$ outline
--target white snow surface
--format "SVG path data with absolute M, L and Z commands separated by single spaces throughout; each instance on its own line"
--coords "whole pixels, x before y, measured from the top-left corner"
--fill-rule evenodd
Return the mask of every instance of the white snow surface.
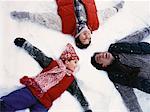
M 123 9 L 118 13 L 114 16 L 109 19 L 104 25 L 100 26 L 98 30 L 93 32 L 92 37 L 92 42 L 89 48 L 85 50 L 80 50 L 75 46 L 74 41 L 72 37 L 50 29 L 48 29 L 40 25 L 29 22 L 21 22 L 14 20 L 10 17 L 10 12 L 15 10 L 19 11 L 42 12 L 53 12 L 57 13 L 57 8 L 56 4 L 54 0 L 40 1 L 19 0 L 17 1 L 0 1 L 0 47 L 1 51 L 0 56 L 0 97 L 6 95 L 12 91 L 17 89 L 23 87 L 19 82 L 20 78 L 25 75 L 34 76 L 42 70 L 38 63 L 22 49 L 15 46 L 13 42 L 16 37 L 22 37 L 26 39 L 35 46 L 42 50 L 46 55 L 54 58 L 58 59 L 60 55 L 67 43 L 71 43 L 74 47 L 76 51 L 80 58 L 78 71 L 73 75 L 78 79 L 78 83 L 81 89 L 89 102 L 91 109 L 95 112 L 128 112 L 123 102 L 119 93 L 115 88 L 113 84 L 109 79 L 106 72 L 96 70 L 90 63 L 90 59 L 94 52 L 101 51 L 106 51 L 110 44 L 137 30 L 146 26 L 146 24 L 150 24 L 150 1 L 126 1 Z M 76 99 L 69 94 L 66 90 L 55 102 L 54 100 L 53 106 L 49 110 L 49 112 L 81 112 L 83 111 Z M 135 89 L 135 92 L 137 96 L 141 106 L 144 112 L 149 112 L 150 108 L 150 95 Z M 103 9 L 112 5 L 119 1 L 102 1 L 96 0 L 97 9 L 99 10 Z M 150 42 L 150 36 L 143 41 Z M 28 109 L 24 110 L 19 111 L 21 112 L 25 111 L 28 112 Z

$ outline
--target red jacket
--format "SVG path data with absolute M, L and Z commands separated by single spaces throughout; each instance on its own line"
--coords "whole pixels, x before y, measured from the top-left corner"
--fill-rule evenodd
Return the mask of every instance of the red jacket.
M 47 92 L 43 93 L 41 91 L 35 81 L 31 78 L 29 78 L 26 76 L 21 79 L 20 78 L 20 82 L 28 87 L 36 98 L 47 108 L 49 109 L 52 105 L 53 101 L 59 97 L 60 97 L 60 96 L 70 85 L 73 81 L 74 80 L 74 76 L 73 75 L 69 76 L 66 75 L 59 83 L 48 90 Z M 42 72 L 49 71 L 47 70 L 54 68 L 52 67 L 58 66 L 57 62 L 56 61 L 52 61 L 48 66 L 48 67 L 42 70 Z M 28 81 L 32 82 L 32 84 L 28 85 L 29 83 Z
M 61 18 L 62 22 L 62 32 L 66 34 L 70 34 L 74 36 L 76 35 L 76 17 L 74 7 L 74 0 L 56 0 L 56 2 L 58 6 L 58 13 Z M 87 19 L 87 24 L 88 28 L 92 31 L 97 30 L 99 26 L 99 22 L 98 19 L 96 6 L 94 0 L 82 0 L 83 4 L 85 8 Z

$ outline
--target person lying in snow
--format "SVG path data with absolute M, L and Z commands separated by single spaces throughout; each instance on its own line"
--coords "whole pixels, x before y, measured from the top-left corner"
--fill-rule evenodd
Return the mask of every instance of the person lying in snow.
M 1 112 L 15 111 L 29 108 L 31 112 L 47 112 L 50 107 L 51 107 L 54 100 L 56 100 L 66 89 L 72 95 L 77 98 L 84 111 L 85 112 L 91 112 L 93 111 L 89 108 L 89 104 L 86 99 L 79 87 L 75 78 L 73 74 L 77 66 L 77 62 L 79 61 L 79 58 L 76 53 L 72 45 L 71 44 L 67 44 L 66 48 L 61 55 L 59 60 L 53 60 L 52 58 L 48 57 L 40 50 L 24 39 L 22 38 L 16 38 L 14 42 L 16 46 L 20 47 L 27 51 L 29 55 L 31 55 L 39 64 L 43 69 L 42 72 L 37 75 L 38 76 L 32 77 L 25 76 L 19 80 L 25 87 L 22 88 L 12 92 L 9 94 L 0 98 L 0 102 Z
M 100 13 L 100 17 L 98 21 L 98 19 L 96 5 L 94 0 L 56 0 L 57 5 L 58 7 L 57 12 L 58 10 L 58 15 L 52 12 L 50 13 L 34 13 L 28 12 L 22 11 L 24 12 L 19 12 L 15 11 L 11 12 L 11 16 L 15 19 L 22 20 L 26 20 L 46 26 L 47 28 L 51 28 L 58 31 L 62 31 L 65 34 L 70 34 L 75 38 L 75 42 L 77 47 L 83 49 L 87 48 L 90 45 L 91 41 L 91 35 L 92 31 L 97 30 L 99 26 L 99 21 L 100 19 L 100 24 L 102 24 L 109 18 L 115 14 L 123 7 L 124 3 L 124 1 L 120 1 L 119 3 L 112 7 L 104 9 L 105 10 L 100 10 L 98 13 Z
M 150 44 L 145 42 L 140 42 L 142 39 L 150 35 L 150 25 L 149 27 L 145 27 L 144 29 L 137 31 L 132 34 L 127 36 L 116 43 L 110 45 L 108 52 L 100 52 L 94 53 L 94 54 L 91 58 L 91 64 L 97 69 L 106 71 L 108 74 L 109 79 L 113 82 L 116 88 L 120 93 L 126 105 L 130 112 L 142 112 L 142 110 L 139 104 L 136 96 L 134 92 L 133 88 L 136 88 L 140 90 L 150 94 Z

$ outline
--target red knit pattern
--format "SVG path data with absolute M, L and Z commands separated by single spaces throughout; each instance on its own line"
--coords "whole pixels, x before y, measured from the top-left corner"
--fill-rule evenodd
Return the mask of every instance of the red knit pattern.
M 60 57 L 60 58 L 62 61 L 69 60 L 79 60 L 79 58 L 75 51 L 75 50 L 71 44 L 69 43 L 68 43 L 65 49 L 62 53 Z
M 47 92 L 43 92 L 42 90 L 34 80 L 35 79 L 29 78 L 26 76 L 20 79 L 20 82 L 25 85 L 30 89 L 32 93 L 45 107 L 49 109 L 52 105 L 53 101 L 59 97 L 60 97 L 60 96 L 69 86 L 73 81 L 74 79 L 74 77 L 71 73 L 71 76 L 65 75 L 61 81 L 59 83 L 47 90 Z M 49 66 L 44 69 L 43 70 L 41 73 L 45 72 L 53 68 L 54 67 L 58 66 L 57 62 L 54 60 L 48 65 Z

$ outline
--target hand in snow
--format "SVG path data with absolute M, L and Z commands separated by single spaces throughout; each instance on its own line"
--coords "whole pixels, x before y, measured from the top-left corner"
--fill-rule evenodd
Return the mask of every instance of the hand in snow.
M 84 112 L 92 112 L 92 110 L 87 110 Z
M 123 1 L 121 1 L 115 5 L 114 8 L 118 9 L 116 10 L 118 11 L 122 8 L 123 8 L 125 2 Z
M 29 12 L 21 12 L 13 11 L 10 13 L 11 17 L 12 17 L 16 19 L 29 19 L 30 17 L 29 16 Z
M 22 47 L 22 46 L 26 40 L 23 38 L 16 38 L 14 41 L 15 45 L 21 47 Z

